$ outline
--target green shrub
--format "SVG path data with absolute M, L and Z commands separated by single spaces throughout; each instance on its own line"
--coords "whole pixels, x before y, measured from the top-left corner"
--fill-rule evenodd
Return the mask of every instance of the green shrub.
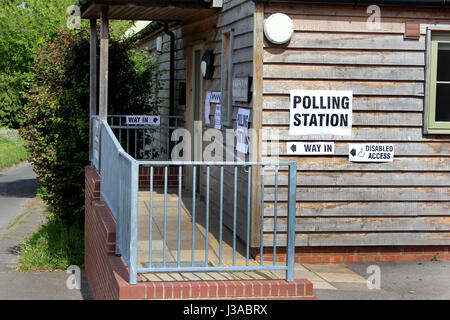
M 34 69 L 36 75 L 32 88 L 27 96 L 30 103 L 25 107 L 24 126 L 20 133 L 27 141 L 31 161 L 37 174 L 42 198 L 50 206 L 51 210 L 65 222 L 69 224 L 83 221 L 84 205 L 84 167 L 88 165 L 89 129 L 89 36 L 86 30 L 74 32 L 61 28 L 53 41 L 49 42 L 38 52 Z M 157 109 L 157 103 L 151 103 L 155 85 L 155 67 L 153 62 L 134 52 L 132 42 L 113 40 L 110 45 L 109 80 L 109 114 L 124 114 L 154 113 Z

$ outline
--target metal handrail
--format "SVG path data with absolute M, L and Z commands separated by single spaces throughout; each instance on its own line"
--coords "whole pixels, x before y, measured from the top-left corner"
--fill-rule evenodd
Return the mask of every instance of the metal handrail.
M 144 160 L 148 159 L 157 160 L 168 160 L 170 157 L 170 136 L 172 131 L 183 127 L 182 123 L 184 123 L 184 116 L 178 116 L 160 115 L 160 125 L 146 124 L 132 124 L 126 125 L 126 115 L 108 115 L 108 122 L 110 127 L 115 133 L 117 138 L 120 142 L 126 152 L 133 156 L 137 160 Z
M 116 242 L 116 253 L 122 255 L 129 268 L 130 284 L 137 284 L 137 273 L 169 272 L 245 271 L 268 270 L 286 270 L 286 281 L 294 281 L 295 227 L 296 203 L 296 182 L 297 166 L 296 162 L 265 163 L 261 162 L 211 162 L 189 161 L 137 161 L 123 150 L 112 130 L 106 121 L 101 121 L 101 197 L 108 205 L 116 220 L 117 235 Z M 260 262 L 258 266 L 250 265 L 250 227 L 252 207 L 252 183 L 254 171 L 253 167 L 261 166 L 261 221 L 264 221 L 264 176 L 266 168 L 274 168 L 277 182 L 280 167 L 288 167 L 288 188 L 287 255 L 286 265 L 280 266 L 276 264 L 275 254 L 272 266 L 263 264 L 263 242 L 264 224 L 260 226 Z M 150 195 L 149 219 L 150 223 L 149 250 L 148 267 L 138 268 L 138 194 L 139 166 L 149 167 Z M 180 227 L 183 172 L 188 167 L 192 167 L 192 257 L 188 265 L 180 260 Z M 163 237 L 163 262 L 158 264 L 152 258 L 152 225 L 154 210 L 153 206 L 154 170 L 158 167 L 164 167 L 164 214 Z M 166 257 L 168 206 L 168 173 L 169 167 L 178 167 L 178 241 L 177 245 L 178 253 L 175 265 L 168 263 Z M 208 259 L 209 223 L 211 214 L 210 207 L 210 180 L 212 167 L 218 167 L 220 171 L 220 205 L 219 266 L 210 266 Z M 199 264 L 195 260 L 195 252 L 196 200 L 196 179 L 197 169 L 201 166 L 206 167 L 206 230 L 205 261 Z M 237 211 L 237 180 L 239 167 L 246 168 L 247 179 L 248 183 L 247 190 L 245 241 L 246 251 L 245 255 L 246 265 L 242 266 L 236 265 L 236 249 L 238 220 Z M 233 260 L 231 266 L 222 265 L 222 237 L 224 221 L 224 213 L 232 213 L 233 223 L 229 227 L 233 233 Z M 231 211 L 224 211 L 224 167 L 233 167 L 234 180 L 232 196 L 233 204 Z M 274 230 L 273 246 L 275 253 L 278 246 L 276 226 L 278 193 L 278 182 L 275 183 Z

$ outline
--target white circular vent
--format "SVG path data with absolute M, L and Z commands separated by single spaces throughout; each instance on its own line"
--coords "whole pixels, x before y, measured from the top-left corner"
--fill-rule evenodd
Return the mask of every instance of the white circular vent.
M 284 44 L 290 41 L 294 31 L 294 26 L 293 22 L 290 17 L 282 13 L 275 13 L 270 16 L 265 20 L 264 25 L 264 33 L 267 39 L 271 42 L 275 44 Z

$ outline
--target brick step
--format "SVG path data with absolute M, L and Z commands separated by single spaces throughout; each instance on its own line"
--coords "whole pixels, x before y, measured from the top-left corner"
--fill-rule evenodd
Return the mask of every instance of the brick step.
M 155 281 L 139 282 L 135 285 L 130 285 L 128 282 L 129 273 L 123 259 L 115 256 L 108 256 L 108 264 L 111 266 L 114 284 L 108 287 L 117 288 L 117 292 L 113 295 L 119 299 L 177 299 L 188 300 L 200 299 L 205 300 L 209 299 L 213 300 L 244 299 L 256 299 L 273 300 L 284 299 L 307 300 L 313 300 L 317 299 L 313 292 L 313 285 L 308 279 L 296 279 L 292 282 L 287 282 L 283 280 L 234 280 L 212 281 Z
M 135 286 L 125 285 L 121 290 L 120 299 L 180 299 L 184 300 L 195 299 L 210 299 L 214 300 L 227 299 L 262 299 L 266 300 L 277 299 L 290 299 L 303 300 L 317 299 L 313 294 L 313 286 L 311 282 L 306 279 L 297 279 L 293 282 L 287 282 L 283 280 L 235 280 L 213 281 L 178 281 L 156 282 L 141 282 Z

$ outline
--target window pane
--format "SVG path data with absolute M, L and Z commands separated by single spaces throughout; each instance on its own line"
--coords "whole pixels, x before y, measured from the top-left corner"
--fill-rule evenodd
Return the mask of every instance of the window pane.
M 435 121 L 439 122 L 446 121 L 450 121 L 450 84 L 437 84 L 436 91 L 436 112 Z
M 440 81 L 450 81 L 450 43 L 439 43 L 438 46 L 438 65 L 437 80 Z

